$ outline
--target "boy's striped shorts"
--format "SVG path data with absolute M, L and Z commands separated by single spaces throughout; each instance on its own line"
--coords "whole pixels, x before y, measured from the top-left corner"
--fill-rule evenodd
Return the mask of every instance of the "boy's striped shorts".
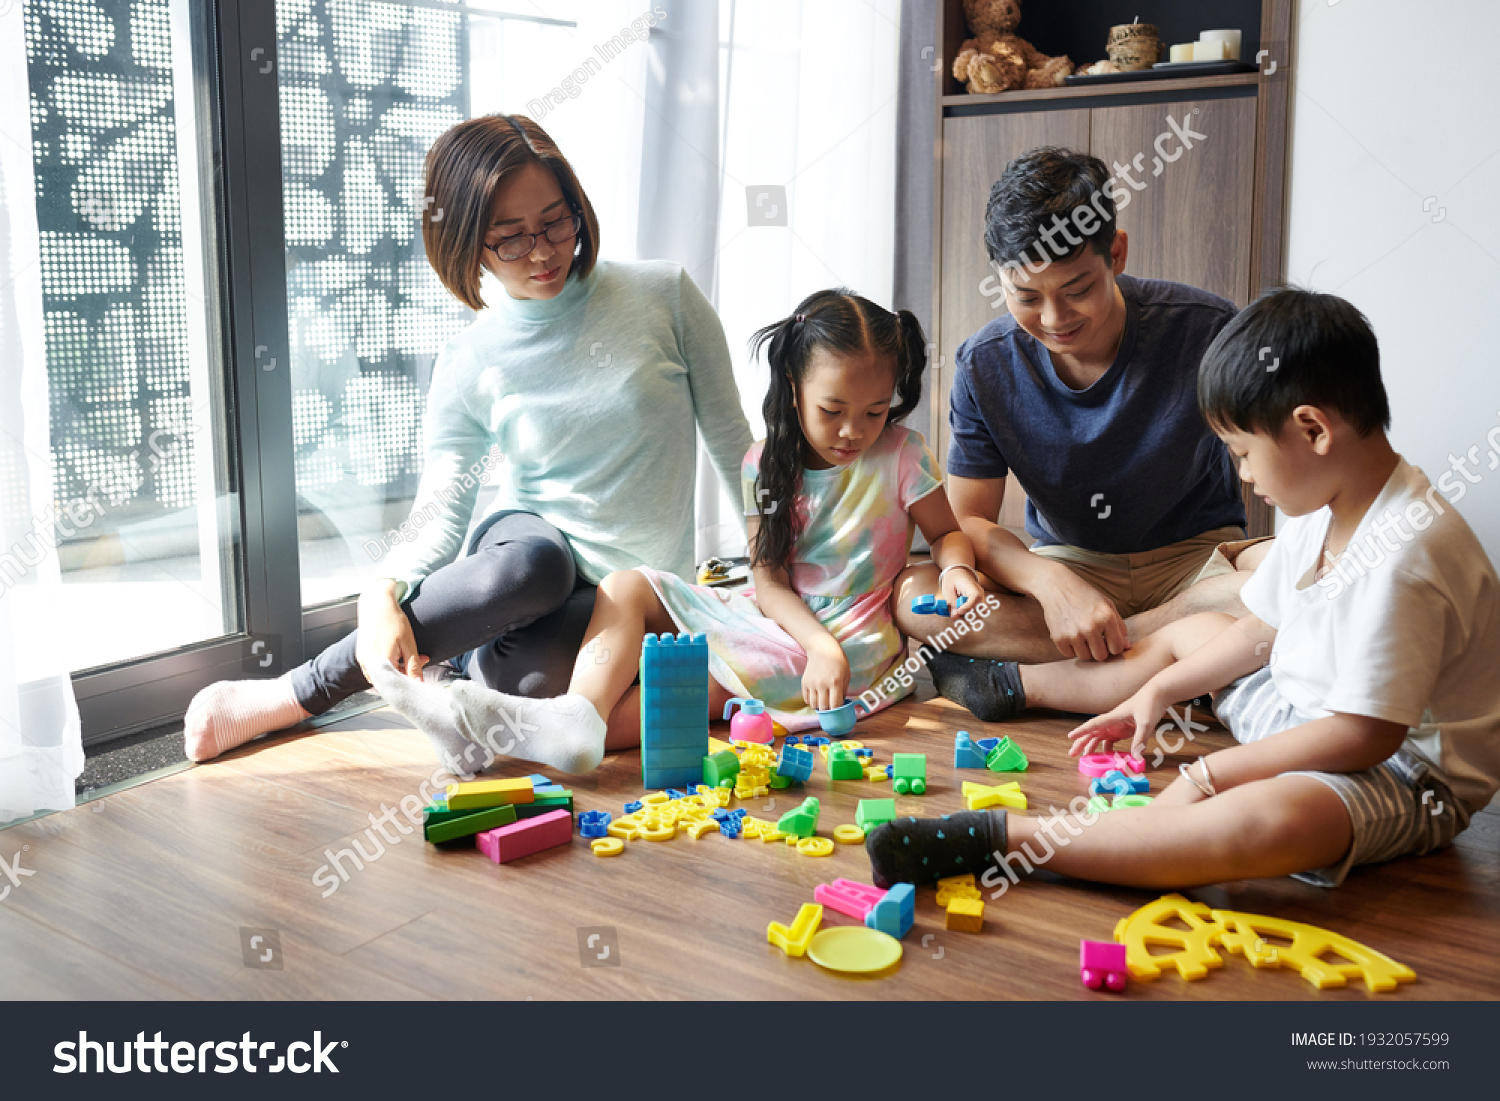
M 1404 746 L 1380 765 L 1357 773 L 1337 773 L 1301 770 L 1285 774 L 1311 776 L 1335 790 L 1349 812 L 1353 841 L 1343 860 L 1329 867 L 1296 874 L 1295 878 L 1320 886 L 1337 887 L 1354 866 L 1382 862 L 1403 855 L 1421 855 L 1448 845 L 1468 825 L 1470 816 L 1439 771 Z M 1240 743 L 1250 743 L 1313 720 L 1280 695 L 1268 666 L 1239 679 L 1219 693 L 1213 706 L 1216 715 Z

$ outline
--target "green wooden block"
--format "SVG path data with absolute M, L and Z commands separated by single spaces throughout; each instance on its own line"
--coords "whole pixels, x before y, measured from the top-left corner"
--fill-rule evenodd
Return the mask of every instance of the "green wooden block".
M 896 816 L 895 799 L 870 799 L 859 801 L 856 812 L 856 824 L 867 834 L 882 824 L 892 821 Z
M 921 795 L 925 793 L 926 783 L 926 754 L 894 753 L 892 759 L 892 770 L 893 788 L 899 794 L 910 794 Z
M 483 831 L 512 823 L 517 820 L 516 807 L 508 804 L 501 806 L 476 810 L 436 810 L 429 808 L 424 811 L 424 837 L 427 842 L 436 843 L 474 835 Z
M 566 809 L 571 816 L 574 811 L 572 794 L 570 790 L 563 795 L 540 798 L 529 804 L 519 804 L 513 805 L 518 819 L 525 819 L 538 816 L 553 810 Z
M 991 750 L 986 759 L 986 765 L 989 770 L 997 772 L 1026 771 L 1029 763 L 1024 754 L 1011 738 L 1007 736 L 1001 738 L 997 745 Z
M 727 779 L 731 785 L 740 772 L 740 761 L 736 754 L 728 749 L 703 757 L 703 783 L 713 787 L 722 786 Z
M 843 747 L 833 747 L 828 758 L 828 768 L 830 780 L 837 781 L 865 779 L 864 766 L 851 750 Z

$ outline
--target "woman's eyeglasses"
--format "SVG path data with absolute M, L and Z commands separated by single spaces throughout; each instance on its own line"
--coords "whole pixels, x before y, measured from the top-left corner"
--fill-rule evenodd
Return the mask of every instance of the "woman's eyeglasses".
M 494 252 L 499 260 L 508 262 L 523 259 L 535 249 L 537 241 L 544 236 L 551 244 L 562 244 L 575 238 L 580 230 L 582 221 L 580 214 L 575 214 L 547 225 L 541 234 L 521 234 L 502 238 L 494 243 L 486 241 L 484 247 Z

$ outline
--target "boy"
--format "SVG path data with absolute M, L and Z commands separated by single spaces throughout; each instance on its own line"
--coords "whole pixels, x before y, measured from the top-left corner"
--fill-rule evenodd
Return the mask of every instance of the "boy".
M 1126 203 L 1131 191 L 1112 180 L 1098 158 L 1064 149 L 1039 147 L 1011 161 L 991 190 L 985 218 L 985 245 L 1008 310 L 959 346 L 950 403 L 949 487 L 956 514 L 974 545 L 979 568 L 1000 588 L 1016 595 L 1004 601 L 1006 611 L 928 662 L 939 692 L 989 722 L 1012 718 L 1014 661 L 1106 660 L 1134 640 L 1188 614 L 1211 610 L 1243 615 L 1237 592 L 1265 549 L 1244 551 L 1245 512 L 1230 456 L 1202 419 L 1193 396 L 1197 365 L 1211 342 L 1237 312 L 1232 301 L 1187 285 L 1125 276 L 1129 241 L 1116 227 L 1115 200 Z M 996 523 L 1010 472 L 1027 491 L 1026 522 L 1031 548 Z M 908 593 L 898 586 L 897 625 L 910 637 L 931 638 L 948 625 L 943 620 L 912 614 Z M 937 592 L 931 567 L 916 568 L 911 593 Z
M 1390 420 L 1374 335 L 1357 309 L 1335 297 L 1286 288 L 1262 297 L 1230 323 L 1207 351 L 1198 379 L 1198 404 L 1239 463 L 1240 475 L 1289 517 L 1265 560 L 1240 594 L 1251 614 L 1235 619 L 1212 613 L 1180 619 L 1114 661 L 1024 667 L 1020 674 L 1028 700 L 1039 705 L 1090 711 L 1121 703 L 1072 731 L 1075 755 L 1129 737 L 1138 751 L 1170 703 L 1216 689 L 1215 713 L 1242 744 L 1198 758 L 1150 806 L 1039 819 L 986 811 L 955 814 L 947 820 L 900 820 L 874 831 L 867 842 L 878 884 L 958 875 L 994 860 L 986 887 L 1042 862 L 1065 875 L 1141 887 L 1182 887 L 1286 873 L 1322 886 L 1338 886 L 1352 867 L 1445 847 L 1500 787 L 1500 682 L 1493 670 L 1500 642 L 1500 580 L 1470 528 L 1418 470 L 1392 450 L 1384 434 Z M 1269 346 L 1280 361 L 1271 371 L 1259 351 Z

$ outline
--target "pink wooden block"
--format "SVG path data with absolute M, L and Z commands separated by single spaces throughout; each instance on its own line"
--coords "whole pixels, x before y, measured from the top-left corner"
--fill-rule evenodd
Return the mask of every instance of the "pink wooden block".
M 840 878 L 829 884 L 818 884 L 813 891 L 816 902 L 862 921 L 865 917 L 884 896 L 886 892 L 872 886 Z
M 1080 759 L 1078 768 L 1082 774 L 1096 778 L 1102 778 L 1110 770 L 1128 771 L 1138 774 L 1143 774 L 1146 767 L 1144 759 L 1121 752 L 1113 752 L 1087 755 Z
M 1084 986 L 1095 990 L 1105 987 L 1114 992 L 1124 991 L 1127 977 L 1126 946 L 1117 943 L 1080 940 L 1080 977 Z
M 504 863 L 552 847 L 569 844 L 572 834 L 571 814 L 566 810 L 558 809 L 545 814 L 479 833 L 476 837 L 477 846 L 495 863 Z

